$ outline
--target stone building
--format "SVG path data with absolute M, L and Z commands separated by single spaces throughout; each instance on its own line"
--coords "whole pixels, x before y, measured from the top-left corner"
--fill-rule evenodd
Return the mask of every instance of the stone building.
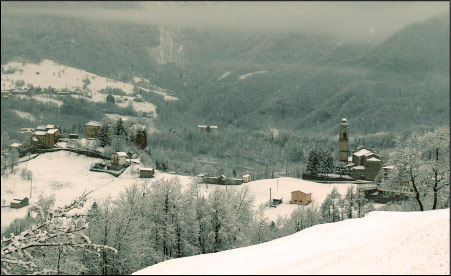
M 364 146 L 360 146 L 352 155 L 352 163 L 348 165 L 350 172 L 350 176 L 355 179 L 374 180 L 376 176 L 382 168 L 382 161 L 379 155 L 376 154 Z
M 98 134 L 98 132 L 102 124 L 99 122 L 95 121 L 91 121 L 85 124 L 85 137 L 88 138 L 96 138 Z
M 114 166 L 118 167 L 122 166 L 126 163 L 126 159 L 127 155 L 125 152 L 116 152 L 111 155 L 111 164 Z

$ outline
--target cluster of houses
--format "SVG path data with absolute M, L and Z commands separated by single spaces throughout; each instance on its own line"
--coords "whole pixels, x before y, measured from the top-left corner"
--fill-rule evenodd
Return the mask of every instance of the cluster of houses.
M 61 133 L 61 129 L 58 127 L 54 125 L 37 125 L 36 130 L 31 138 L 31 145 L 36 147 L 38 146 L 53 147 L 59 140 Z
M 379 173 L 383 174 L 382 181 L 387 178 L 390 172 L 394 170 L 394 166 L 383 166 L 382 158 L 367 147 L 361 146 L 352 152 L 352 156 L 348 156 L 349 148 L 348 144 L 349 134 L 349 126 L 347 120 L 343 118 L 339 127 L 339 160 L 347 163 L 347 166 L 349 174 L 353 179 L 374 181 Z M 377 184 L 370 184 L 361 187 L 364 194 L 370 199 L 386 201 L 390 199 L 401 200 L 406 200 L 415 196 L 414 188 L 408 183 L 403 183 L 401 180 L 398 186 L 392 188 L 382 187 Z
M 227 177 L 223 175 L 219 176 L 210 176 L 202 174 L 201 174 L 197 176 L 201 183 L 211 184 L 228 185 L 241 185 L 242 183 L 246 183 L 251 181 L 251 176 L 250 174 L 246 174 L 244 175 L 240 178 L 227 178 Z

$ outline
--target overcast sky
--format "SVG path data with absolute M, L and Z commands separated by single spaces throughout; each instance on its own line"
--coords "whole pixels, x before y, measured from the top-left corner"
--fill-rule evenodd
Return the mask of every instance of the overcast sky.
M 70 2 L 66 4 L 71 8 L 63 8 L 59 4 L 54 8 L 41 9 L 34 7 L 32 12 L 43 13 L 49 13 L 93 19 L 132 22 L 143 24 L 158 24 L 168 26 L 190 27 L 197 28 L 223 28 L 237 30 L 245 29 L 305 31 L 334 34 L 345 40 L 364 40 L 380 41 L 409 23 L 423 20 L 439 14 L 449 14 L 449 3 L 444 1 L 430 2 L 292 2 L 275 1 L 271 2 L 186 2 L 143 2 L 131 3 L 134 9 L 117 8 L 121 3 L 117 2 L 110 5 L 104 2 L 91 3 Z M 105 9 L 99 8 L 104 6 L 111 8 Z M 112 10 L 111 5 L 117 7 Z

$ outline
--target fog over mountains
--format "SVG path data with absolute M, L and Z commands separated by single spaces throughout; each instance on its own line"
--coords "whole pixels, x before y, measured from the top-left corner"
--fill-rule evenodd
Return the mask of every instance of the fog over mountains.
M 441 2 L 388 3 L 384 4 L 353 2 L 327 3 L 305 2 L 272 3 L 177 2 L 173 3 L 145 2 L 54 2 L 28 3 L 9 2 L 2 6 L 2 64 L 19 57 L 36 62 L 47 59 L 105 76 L 130 81 L 134 76 L 142 75 L 161 87 L 170 89 L 181 101 L 158 107 L 162 125 L 166 127 L 181 127 L 190 124 L 207 123 L 256 129 L 276 128 L 313 132 L 335 133 L 335 125 L 342 116 L 348 117 L 358 133 L 394 131 L 419 125 L 449 124 L 449 4 Z M 247 74 L 251 76 L 244 79 L 239 77 Z M 262 71 L 266 73 L 250 74 Z

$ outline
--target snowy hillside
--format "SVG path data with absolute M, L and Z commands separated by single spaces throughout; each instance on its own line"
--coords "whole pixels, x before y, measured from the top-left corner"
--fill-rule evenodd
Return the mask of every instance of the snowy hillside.
M 423 212 L 373 212 L 362 218 L 314 226 L 292 235 L 266 243 L 217 253 L 170 260 L 139 271 L 133 275 L 157 274 L 313 274 L 450 274 L 450 243 L 449 228 L 450 222 L 449 209 Z
M 33 173 L 32 188 L 32 196 L 29 204 L 36 204 L 40 194 L 47 196 L 54 194 L 56 197 L 55 206 L 62 206 L 79 196 L 85 190 L 94 190 L 90 197 L 94 200 L 104 198 L 109 196 L 116 197 L 126 188 L 135 183 L 139 184 L 145 182 L 152 183 L 158 179 L 178 177 L 182 185 L 183 189 L 187 189 L 194 179 L 190 176 L 175 175 L 161 172 L 157 172 L 155 178 L 151 179 L 139 178 L 137 171 L 140 164 L 135 164 L 126 169 L 120 177 L 115 177 L 109 174 L 89 171 L 90 165 L 102 159 L 92 158 L 65 151 L 46 153 L 28 161 L 17 165 L 15 173 L 7 177 L 1 176 L 1 198 L 7 205 L 15 198 L 29 197 L 31 181 L 25 180 L 20 176 L 22 169 L 26 168 Z M 281 178 L 254 181 L 238 186 L 228 186 L 208 184 L 198 184 L 199 191 L 206 196 L 217 188 L 222 189 L 240 189 L 248 185 L 250 193 L 255 195 L 254 210 L 261 204 L 267 204 L 269 200 L 269 189 L 272 188 L 272 198 L 283 198 L 283 203 L 276 208 L 266 208 L 265 215 L 275 222 L 279 216 L 289 216 L 299 205 L 289 204 L 291 192 L 297 190 L 301 190 L 305 192 L 312 192 L 312 200 L 318 204 L 322 203 L 331 190 L 336 187 L 341 194 L 345 194 L 347 187 L 354 184 L 321 184 L 294 178 Z M 2 228 L 8 226 L 14 219 L 24 217 L 28 208 L 12 209 L 5 207 L 2 211 L 1 224 Z
M 130 101 L 136 111 L 143 111 L 147 112 L 151 111 L 156 115 L 156 108 L 152 103 L 146 102 L 133 102 L 133 84 L 127 83 L 104 77 L 79 69 L 58 64 L 50 60 L 44 60 L 38 64 L 31 63 L 11 62 L 2 66 L 5 71 L 13 71 L 13 73 L 2 73 L 1 78 L 2 88 L 7 90 L 16 88 L 16 82 L 20 80 L 24 80 L 24 88 L 28 85 L 32 85 L 36 87 L 46 88 L 50 86 L 56 89 L 83 90 L 82 88 L 85 84 L 87 91 L 91 92 L 92 98 L 86 99 L 96 102 L 105 102 L 107 94 L 99 93 L 99 90 L 104 89 L 108 87 L 121 89 L 128 95 L 122 97 L 128 100 L 117 104 L 122 107 L 126 107 Z M 152 92 L 163 96 L 165 100 L 179 100 L 176 97 L 169 95 L 160 88 L 151 90 L 137 86 L 143 90 L 148 92 Z M 36 100 L 43 101 L 48 101 L 52 99 L 37 96 L 33 96 Z M 150 81 L 136 76 L 135 81 L 145 81 L 150 85 Z

